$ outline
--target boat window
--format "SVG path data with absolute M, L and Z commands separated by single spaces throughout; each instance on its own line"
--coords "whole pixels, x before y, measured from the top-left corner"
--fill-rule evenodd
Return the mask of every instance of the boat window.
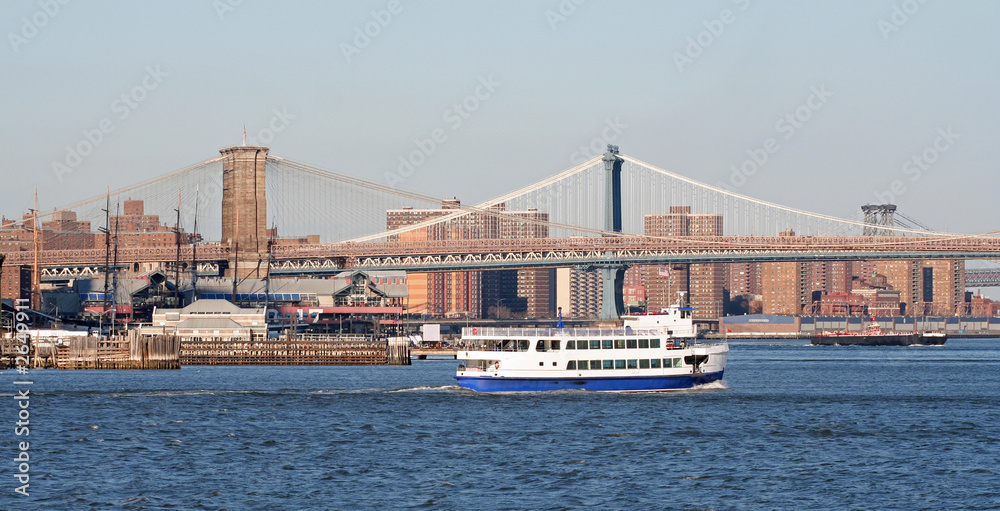
M 627 339 L 626 341 L 626 345 L 628 349 L 636 349 L 637 347 L 638 340 L 636 339 Z
M 547 351 L 546 347 L 545 346 L 545 341 L 541 339 L 539 339 L 536 343 L 536 351 L 543 352 Z
M 616 360 L 614 361 L 615 365 L 615 369 L 625 369 L 626 367 L 626 361 L 622 359 L 620 360 Z
M 613 369 L 614 367 L 614 361 L 612 360 L 603 360 L 602 363 L 602 368 L 605 369 Z
M 581 361 L 577 361 L 577 367 L 581 370 L 587 370 L 588 368 L 588 361 L 586 360 L 579 360 Z
M 576 370 L 577 364 L 576 366 L 576 361 L 572 360 L 571 360 L 567 362 L 567 370 Z
M 650 367 L 653 368 L 660 368 L 660 359 L 652 359 L 648 362 L 650 362 Z
M 645 349 L 649 348 L 649 339 L 640 339 L 638 342 L 638 347 L 641 349 Z
M 610 340 L 603 340 L 602 343 L 603 349 L 612 349 L 613 347 L 613 341 L 609 339 Z
M 590 363 L 590 369 L 592 370 L 596 370 L 601 369 L 602 364 L 602 360 L 591 360 Z
M 588 349 L 588 345 L 587 341 L 578 341 L 577 346 L 578 344 L 578 349 L 584 350 Z
M 615 348 L 618 349 L 624 349 L 625 347 L 625 340 L 623 339 L 616 339 L 614 340 Z
M 566 349 L 569 350 L 574 350 L 575 348 L 575 341 L 573 340 L 568 340 L 567 343 Z
M 553 340 L 551 341 L 550 342 L 550 349 L 554 351 L 559 351 L 561 342 L 560 340 Z
M 650 360 L 648 359 L 640 359 L 639 362 L 639 368 L 642 369 L 646 369 L 650 368 Z
M 660 339 L 656 338 L 658 339 L 651 339 L 649 340 L 650 346 L 648 347 L 653 348 L 660 348 Z
M 597 340 L 591 340 L 589 341 L 590 349 L 600 349 L 601 347 L 601 342 Z
M 528 351 L 529 341 L 527 340 L 517 340 L 517 351 Z
M 683 363 L 681 358 L 674 358 L 672 359 L 673 363 L 673 367 L 683 367 Z
M 634 369 L 638 368 L 638 360 L 634 359 L 631 359 L 627 360 L 627 368 L 630 369 Z

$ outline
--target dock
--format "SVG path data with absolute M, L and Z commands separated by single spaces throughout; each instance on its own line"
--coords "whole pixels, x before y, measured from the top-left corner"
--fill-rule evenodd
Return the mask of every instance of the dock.
M 125 334 L 112 337 L 97 337 L 91 336 L 73 337 L 55 342 L 40 342 L 33 346 L 32 366 L 38 368 L 52 368 L 72 370 L 87 369 L 180 369 L 180 343 L 178 337 L 171 335 L 141 336 L 132 330 Z
M 410 352 L 413 359 L 424 360 L 430 357 L 449 359 L 457 359 L 457 349 L 453 348 L 411 348 Z
M 233 339 L 213 341 L 206 340 L 194 341 L 185 340 L 181 344 L 181 365 L 410 365 L 411 355 L 407 339 L 373 339 L 368 336 L 312 335 L 290 335 L 277 339 Z

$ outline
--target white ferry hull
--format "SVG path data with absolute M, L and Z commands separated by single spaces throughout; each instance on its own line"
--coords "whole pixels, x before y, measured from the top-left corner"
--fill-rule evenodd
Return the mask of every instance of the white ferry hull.
M 582 390 L 612 392 L 661 392 L 688 389 L 695 386 L 721 380 L 723 376 L 723 371 L 707 373 L 674 375 L 571 377 L 550 378 L 524 377 L 456 376 L 459 385 L 480 392 L 496 392 L 574 390 Z

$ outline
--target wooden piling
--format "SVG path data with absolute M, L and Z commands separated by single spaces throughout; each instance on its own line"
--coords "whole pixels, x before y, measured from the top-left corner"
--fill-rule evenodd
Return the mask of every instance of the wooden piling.
M 107 338 L 101 338 L 89 336 L 66 338 L 58 344 L 40 348 L 34 365 L 39 368 L 52 367 L 62 369 L 180 369 L 180 343 L 176 336 L 170 335 L 140 336 L 136 331 L 130 331 L 123 335 Z

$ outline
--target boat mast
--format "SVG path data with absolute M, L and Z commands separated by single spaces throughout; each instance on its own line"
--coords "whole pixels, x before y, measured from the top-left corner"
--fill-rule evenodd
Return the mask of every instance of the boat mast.
M 108 297 L 110 286 L 110 237 L 110 187 L 107 188 L 106 206 L 103 210 L 105 213 L 105 227 L 99 230 L 105 235 L 105 256 L 104 275 L 105 279 L 103 291 L 104 295 L 102 311 L 99 317 L 99 329 L 103 336 L 103 320 L 109 309 L 109 304 Z
M 197 246 L 198 226 L 197 226 L 200 189 L 200 183 L 196 188 L 195 209 L 193 225 L 192 244 L 192 299 L 196 299 L 197 295 L 196 289 L 197 273 Z
M 237 208 L 235 222 L 235 244 L 234 249 L 233 272 L 232 303 L 236 304 L 238 278 L 239 258 L 239 208 Z
M 179 293 L 180 280 L 180 266 L 181 262 L 180 257 L 180 216 L 181 194 L 181 190 L 178 188 L 176 215 L 176 219 L 174 231 L 175 235 L 176 254 L 175 261 L 175 288 L 174 292 L 175 302 L 175 307 L 181 308 Z
M 33 239 L 34 253 L 31 298 L 31 305 L 32 309 L 37 311 L 41 309 L 40 284 L 40 271 L 39 267 L 40 247 L 38 212 L 37 185 L 34 191 L 33 228 Z
M 265 319 L 265 323 L 267 323 L 267 313 L 269 302 L 270 267 L 272 254 L 271 253 L 272 241 L 269 237 L 267 244 L 267 263 L 264 280 L 265 288 L 265 298 L 264 303 Z M 274 232 L 277 233 L 276 225 L 273 225 Z
M 120 219 L 120 200 L 116 209 L 116 222 L 114 232 L 114 250 L 112 274 L 111 297 L 111 316 L 110 335 L 114 335 L 117 319 L 116 320 L 117 306 L 117 278 L 118 256 L 118 238 Z

